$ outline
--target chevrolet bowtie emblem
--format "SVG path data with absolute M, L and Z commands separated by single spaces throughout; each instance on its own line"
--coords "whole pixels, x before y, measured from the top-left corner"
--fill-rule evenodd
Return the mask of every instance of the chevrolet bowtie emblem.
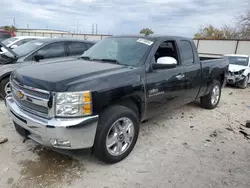
M 17 91 L 16 94 L 19 99 L 23 99 L 24 98 L 24 94 L 20 91 Z

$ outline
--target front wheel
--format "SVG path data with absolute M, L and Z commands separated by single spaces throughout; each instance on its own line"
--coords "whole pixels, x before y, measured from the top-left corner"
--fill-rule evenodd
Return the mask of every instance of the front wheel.
M 11 90 L 9 78 L 10 77 L 3 79 L 0 84 L 0 93 L 2 97 L 4 97 L 12 92 L 11 91 Z
M 216 108 L 220 100 L 221 94 L 221 85 L 219 81 L 215 80 L 213 83 L 211 90 L 206 96 L 202 97 L 201 96 L 200 102 L 201 100 L 201 106 L 204 108 L 208 109 L 212 109 Z
M 139 121 L 138 117 L 134 111 L 124 106 L 117 105 L 109 108 L 101 115 L 96 135 L 94 147 L 94 153 L 96 157 L 103 161 L 107 163 L 115 163 L 120 161 L 127 157 L 133 149 L 136 143 L 138 137 L 139 131 Z
M 249 75 L 245 77 L 242 84 L 238 86 L 240 87 L 238 88 L 245 89 L 247 87 L 249 80 Z

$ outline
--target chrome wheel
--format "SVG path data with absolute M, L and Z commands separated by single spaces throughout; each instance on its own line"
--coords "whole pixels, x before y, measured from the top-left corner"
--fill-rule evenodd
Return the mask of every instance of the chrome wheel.
M 5 94 L 7 95 L 11 93 L 11 91 L 10 82 L 7 82 L 4 88 Z
M 220 95 L 220 87 L 217 85 L 215 85 L 212 91 L 211 101 L 212 105 L 216 105 L 218 102 Z
M 133 122 L 132 121 L 132 120 L 126 117 L 123 117 L 114 122 L 108 132 L 106 139 L 106 148 L 109 154 L 113 155 L 114 156 L 118 156 L 124 153 L 130 146 L 134 138 L 135 131 Z

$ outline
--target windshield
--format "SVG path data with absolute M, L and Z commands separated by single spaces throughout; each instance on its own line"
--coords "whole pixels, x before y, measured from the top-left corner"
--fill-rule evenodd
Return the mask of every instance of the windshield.
M 239 65 L 244 66 L 248 66 L 249 58 L 250 57 L 240 57 L 234 56 L 236 57 L 228 57 L 229 59 L 229 64 Z
M 88 57 L 91 61 L 91 59 L 96 60 L 114 60 L 119 64 L 131 66 L 139 66 L 141 63 L 143 57 L 153 43 L 152 41 L 146 39 L 134 38 L 107 38 L 102 40 L 96 44 L 83 54 L 82 57 Z
M 24 56 L 28 54 L 38 48 L 44 44 L 43 42 L 34 40 L 35 41 L 31 41 L 22 45 L 18 47 L 13 49 L 14 52 L 20 57 Z M 5 55 L 9 56 L 13 56 L 10 52 L 6 52 Z
M 9 38 L 2 41 L 3 44 L 7 46 L 17 40 L 17 38 L 13 37 L 11 38 Z

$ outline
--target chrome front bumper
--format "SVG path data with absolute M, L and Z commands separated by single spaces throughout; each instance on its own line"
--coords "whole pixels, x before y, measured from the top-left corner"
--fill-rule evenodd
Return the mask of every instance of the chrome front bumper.
M 63 149 L 81 149 L 93 147 L 99 116 L 91 116 L 79 118 L 56 118 L 48 119 L 37 116 L 22 110 L 14 101 L 12 96 L 10 95 L 5 98 L 5 103 L 7 107 L 10 116 L 14 123 L 20 126 L 28 132 L 27 137 L 33 140 L 38 143 L 47 147 L 51 147 Z

